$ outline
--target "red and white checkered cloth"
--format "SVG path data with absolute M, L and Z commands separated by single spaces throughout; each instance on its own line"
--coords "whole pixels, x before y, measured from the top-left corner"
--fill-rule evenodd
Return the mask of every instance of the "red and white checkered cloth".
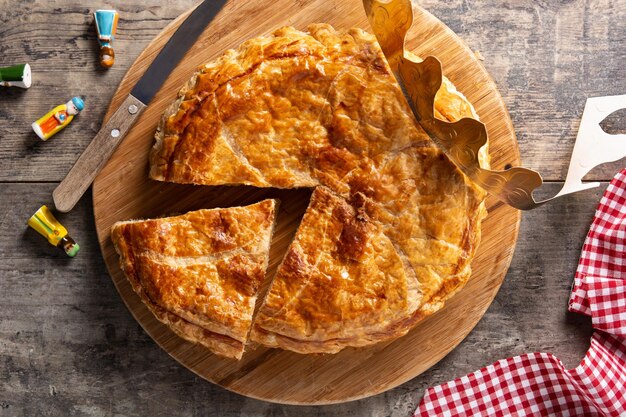
M 502 360 L 465 376 L 427 390 L 414 416 L 580 416 L 626 416 L 626 169 L 616 175 L 603 196 L 584 244 L 569 303 L 569 310 L 590 315 L 595 329 L 590 348 L 579 366 L 568 371 L 559 359 L 548 353 L 532 353 Z
M 601 416 L 611 417 L 623 415 L 626 411 L 626 343 L 623 339 L 598 331 L 592 337 L 591 346 L 581 364 L 575 369 L 567 370 L 559 359 L 548 353 L 532 353 L 502 360 L 468 375 L 427 390 L 423 399 L 414 416 Z
M 618 335 L 626 338 L 626 170 L 622 170 L 614 178 L 608 187 L 597 208 L 594 220 L 584 243 L 578 267 L 576 272 L 571 296 L 569 302 L 569 311 L 591 315 L 594 328 Z

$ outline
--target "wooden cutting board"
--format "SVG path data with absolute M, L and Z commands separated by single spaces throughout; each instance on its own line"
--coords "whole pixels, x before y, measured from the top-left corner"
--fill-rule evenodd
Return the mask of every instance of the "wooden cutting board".
M 327 22 L 339 29 L 354 27 L 370 28 L 359 0 L 266 0 L 248 1 L 232 0 L 223 9 L 168 79 L 94 183 L 93 194 L 95 221 L 104 259 L 117 289 L 133 315 L 158 344 L 182 364 L 207 380 L 244 395 L 279 403 L 302 404 L 325 404 L 349 401 L 377 394 L 403 383 L 430 368 L 455 347 L 475 326 L 497 293 L 510 263 L 518 233 L 520 213 L 492 198 L 488 200 L 489 215 L 483 224 L 483 238 L 472 266 L 473 274 L 467 286 L 449 301 L 444 309 L 423 321 L 406 336 L 394 341 L 360 349 L 347 349 L 335 355 L 306 356 L 276 349 L 257 348 L 246 353 L 241 361 L 218 358 L 204 348 L 184 341 L 155 319 L 134 293 L 118 266 L 118 259 L 110 239 L 110 227 L 115 221 L 175 214 L 197 209 L 247 204 L 269 197 L 279 197 L 282 202 L 272 246 L 268 276 L 272 277 L 307 207 L 310 190 L 265 190 L 248 187 L 209 187 L 166 184 L 149 180 L 147 156 L 153 142 L 153 134 L 161 114 L 196 68 L 249 38 L 268 33 L 286 24 L 304 30 L 309 23 Z M 445 73 L 473 104 L 489 131 L 492 165 L 497 169 L 520 163 L 516 139 L 508 113 L 494 84 L 471 50 L 445 25 L 427 12 L 416 7 L 415 23 L 409 37 L 408 47 L 420 56 L 434 55 L 442 61 Z M 148 46 L 129 70 L 114 96 L 106 118 L 121 102 L 161 48 L 184 19 L 185 14 L 164 29 Z

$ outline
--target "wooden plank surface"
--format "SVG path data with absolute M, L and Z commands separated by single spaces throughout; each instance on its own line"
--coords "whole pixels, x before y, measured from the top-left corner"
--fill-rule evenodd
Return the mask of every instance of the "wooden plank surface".
M 34 85 L 27 93 L 16 89 L 0 93 L 5 107 L 0 114 L 5 121 L 0 142 L 0 181 L 60 181 L 98 129 L 115 88 L 130 65 L 146 45 L 169 21 L 196 3 L 192 0 L 162 0 L 111 2 L 56 0 L 52 2 L 38 0 L 18 6 L 8 0 L 0 0 L 0 63 L 29 61 L 33 68 Z M 540 171 L 547 180 L 561 180 L 564 176 L 586 97 L 624 93 L 626 89 L 626 29 L 623 24 L 626 19 L 626 2 L 622 0 L 588 0 L 536 2 L 529 0 L 486 1 L 470 0 L 425 0 L 417 2 L 438 17 L 484 57 L 484 64 L 494 79 L 511 113 L 525 164 Z M 73 123 L 73 127 L 56 136 L 52 142 L 40 143 L 26 127 L 51 108 L 76 94 L 85 96 L 86 110 Z M 89 11 L 108 6 L 118 8 L 121 16 L 115 47 L 118 52 L 115 66 L 108 71 L 98 68 L 95 34 Z M 590 173 L 591 178 L 603 180 L 610 177 L 621 163 L 615 163 Z
M 489 310 L 466 340 L 431 370 L 393 390 L 366 400 L 329 407 L 294 407 L 274 405 L 241 397 L 206 382 L 184 369 L 154 344 L 129 314 L 110 281 L 98 253 L 89 196 L 63 221 L 83 246 L 80 256 L 69 262 L 23 224 L 39 205 L 50 200 L 55 184 L 41 183 L 59 181 L 97 130 L 117 84 L 142 49 L 172 19 L 195 3 L 191 0 L 106 2 L 61 0 L 19 3 L 0 0 L 0 65 L 30 61 L 34 71 L 34 84 L 29 91 L 0 89 L 0 211 L 0 416 L 64 415 L 91 416 L 249 415 L 254 416 L 294 415 L 407 416 L 414 410 L 424 389 L 507 356 L 535 350 L 552 351 L 572 368 L 587 350 L 590 325 L 584 317 L 566 314 L 566 300 L 582 242 L 605 184 L 599 189 L 572 196 L 524 215 L 518 246 L 509 273 Z M 553 2 L 477 0 L 426 0 L 418 2 L 442 20 L 485 58 L 484 64 L 499 87 L 513 119 L 525 163 L 553 181 L 562 181 L 586 96 L 626 93 L 624 0 Z M 117 63 L 109 72 L 97 68 L 95 36 L 89 11 L 113 6 L 121 11 Z M 28 125 L 55 105 L 75 94 L 85 95 L 87 109 L 70 127 L 47 143 L 38 142 Z M 623 161 L 592 172 L 594 178 L 608 181 Z M 624 119 L 612 121 L 613 128 L 624 130 Z M 549 184 L 545 193 L 556 193 L 560 184 Z
M 279 406 L 239 396 L 201 379 L 181 366 L 154 343 L 129 313 L 111 281 L 101 258 L 92 220 L 90 199 L 83 200 L 71 214 L 60 217 L 81 245 L 81 253 L 73 260 L 66 259 L 23 224 L 40 202 L 49 198 L 55 184 L 1 184 L 0 190 L 0 240 L 0 416 L 66 415 L 87 416 L 194 416 L 209 415 L 232 416 L 242 415 L 267 417 L 280 415 L 319 416 L 408 416 L 427 387 L 463 375 L 500 358 L 537 350 L 553 352 L 569 367 L 575 366 L 587 349 L 591 323 L 582 316 L 566 314 L 565 306 L 579 251 L 598 200 L 605 187 L 563 199 L 527 214 L 523 218 L 518 247 L 508 275 L 489 310 L 463 343 L 429 371 L 397 388 L 375 397 L 342 405 L 314 407 Z M 557 184 L 550 184 L 550 191 L 556 192 Z

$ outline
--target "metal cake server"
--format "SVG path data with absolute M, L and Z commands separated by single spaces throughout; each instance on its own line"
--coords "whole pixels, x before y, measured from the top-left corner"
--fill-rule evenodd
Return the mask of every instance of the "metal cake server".
M 227 0 L 205 0 L 193 11 L 179 27 L 160 52 L 124 101 L 107 122 L 99 131 L 78 159 L 67 175 L 53 192 L 53 199 L 56 209 L 61 212 L 67 212 L 71 210 L 89 187 L 122 140 L 172 71 L 198 37 L 223 7 Z
M 422 61 L 414 60 L 405 49 L 405 37 L 413 22 L 413 12 L 411 0 L 363 0 L 364 5 L 370 24 L 386 58 L 418 122 L 435 143 L 442 149 L 454 164 L 483 189 L 513 207 L 523 210 L 536 208 L 560 196 L 596 187 L 600 183 L 583 183 L 582 178 L 597 165 L 626 157 L 626 135 L 611 135 L 604 132 L 598 124 L 609 114 L 626 106 L 626 95 L 619 96 L 591 98 L 587 100 L 565 183 L 561 191 L 553 197 L 537 202 L 531 193 L 544 183 L 538 172 L 522 167 L 514 167 L 501 171 L 485 169 L 480 166 L 478 158 L 479 150 L 487 143 L 487 132 L 484 124 L 474 119 L 465 118 L 453 123 L 437 119 L 434 114 L 434 101 L 443 79 L 441 63 L 435 57 L 428 57 Z

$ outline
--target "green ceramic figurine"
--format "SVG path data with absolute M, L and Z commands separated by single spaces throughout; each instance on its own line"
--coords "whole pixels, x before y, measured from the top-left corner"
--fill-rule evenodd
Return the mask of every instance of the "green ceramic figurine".
M 9 87 L 13 86 L 22 88 L 27 89 L 31 86 L 31 69 L 29 64 L 21 64 L 8 67 L 0 67 L 0 86 Z

